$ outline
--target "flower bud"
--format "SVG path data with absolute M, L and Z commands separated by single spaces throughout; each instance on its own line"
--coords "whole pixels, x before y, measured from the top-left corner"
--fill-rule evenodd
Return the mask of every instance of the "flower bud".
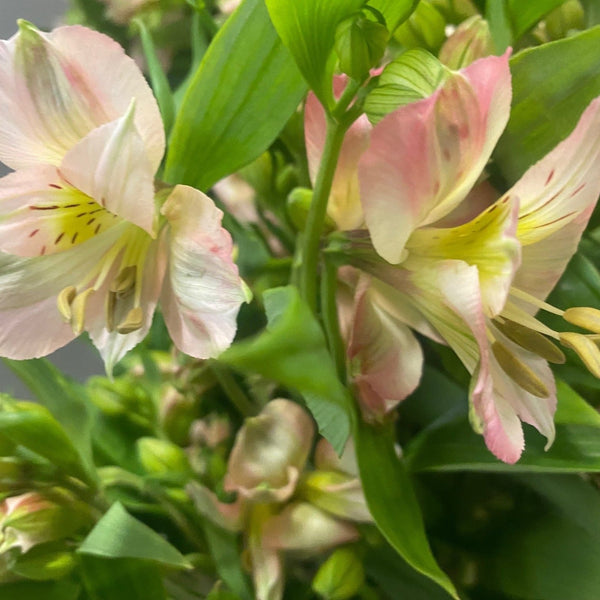
M 458 70 L 469 65 L 477 59 L 494 54 L 495 50 L 488 23 L 478 15 L 476 15 L 460 24 L 460 25 L 444 44 L 440 51 L 439 57 L 441 62 L 453 70 Z
M 564 38 L 572 31 L 584 29 L 585 25 L 584 21 L 585 15 L 583 8 L 578 0 L 569 0 L 559 6 L 547 16 L 545 23 L 547 32 L 551 40 L 556 40 Z
M 173 386 L 168 386 L 162 396 L 159 414 L 159 419 L 163 430 L 170 439 L 176 444 L 185 445 L 189 443 L 190 437 L 190 430 L 197 414 L 196 404 L 194 400 L 181 394 Z
M 67 537 L 79 529 L 85 521 L 85 517 L 82 513 L 75 510 L 74 503 L 69 499 L 64 503 L 58 503 L 54 500 L 35 492 L 29 492 L 24 494 L 7 498 L 0 504 L 0 553 L 14 547 L 20 547 L 22 552 L 26 552 L 35 545 Z
M 287 211 L 290 219 L 298 231 L 302 231 L 305 227 L 313 195 L 313 189 L 297 187 L 290 192 L 287 198 Z M 328 214 L 325 219 L 325 227 L 326 231 L 331 231 L 335 229 L 335 223 Z
M 446 21 L 442 15 L 434 6 L 430 0 L 421 0 L 416 9 L 411 15 L 394 33 L 394 38 L 406 48 L 423 48 L 436 54 L 446 38 L 445 31 Z
M 312 589 L 326 600 L 346 600 L 356 595 L 363 586 L 365 579 L 364 569 L 362 563 L 353 551 L 348 548 L 342 548 L 335 551 L 320 567 L 312 583 Z
M 335 50 L 339 60 L 340 70 L 356 80 L 361 81 L 368 76 L 370 69 L 377 66 L 383 57 L 390 36 L 385 26 L 371 19 L 363 14 L 343 20 L 337 28 L 335 36 Z
M 163 476 L 187 474 L 190 470 L 188 459 L 184 451 L 173 443 L 155 438 L 144 437 L 137 440 L 137 449 L 139 458 L 142 465 L 146 472 L 153 475 Z

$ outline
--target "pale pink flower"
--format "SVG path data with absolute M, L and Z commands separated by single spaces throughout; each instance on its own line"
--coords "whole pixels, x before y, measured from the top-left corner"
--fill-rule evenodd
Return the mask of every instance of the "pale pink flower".
M 0 159 L 16 171 L 0 180 L 0 355 L 20 359 L 43 356 L 64 345 L 85 330 L 101 352 L 108 370 L 147 334 L 159 296 L 170 335 L 179 349 L 200 359 L 216 355 L 230 344 L 236 331 L 236 314 L 246 295 L 232 258 L 232 239 L 220 225 L 222 214 L 207 196 L 185 185 L 155 195 L 153 178 L 164 154 L 164 131 L 157 104 L 139 69 L 110 38 L 82 27 L 61 27 L 46 35 L 23 21 L 18 34 L 0 46 Z
M 481 207 L 481 187 L 472 192 L 508 119 L 512 97 L 507 55 L 480 59 L 458 72 L 449 72 L 440 87 L 428 98 L 396 109 L 371 130 L 369 147 L 359 161 L 360 200 L 375 253 L 369 259 L 370 245 L 364 233 L 351 235 L 356 244 L 350 261 L 378 278 L 372 280 L 365 275 L 358 285 L 348 351 L 364 414 L 379 420 L 417 387 L 424 359 L 411 328 L 451 347 L 472 375 L 470 418 L 492 452 L 507 463 L 518 460 L 524 444 L 520 420 L 535 426 L 552 443 L 554 438 L 555 384 L 546 359 L 564 361 L 562 353 L 544 335 L 574 347 L 590 367 L 592 350 L 588 338 L 561 334 L 541 324 L 533 315 L 541 308 L 563 314 L 543 301 L 558 280 L 575 250 L 600 192 L 600 98 L 590 104 L 572 134 L 532 168 L 509 191 L 475 216 L 472 207 Z

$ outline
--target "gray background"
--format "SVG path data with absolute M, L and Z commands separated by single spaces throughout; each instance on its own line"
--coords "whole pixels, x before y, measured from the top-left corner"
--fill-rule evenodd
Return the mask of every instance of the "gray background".
M 48 30 L 59 24 L 62 15 L 67 8 L 68 0 L 0 0 L 0 39 L 6 39 L 12 36 L 17 30 L 16 20 L 22 18 L 32 22 L 41 29 Z M 96 350 L 88 343 L 78 340 L 51 355 L 51 360 L 65 372 L 79 380 L 84 380 L 91 374 L 103 372 L 103 368 Z M 0 392 L 6 392 L 22 398 L 30 398 L 29 393 L 19 380 L 0 362 Z M 0 162 L 0 177 L 9 171 Z

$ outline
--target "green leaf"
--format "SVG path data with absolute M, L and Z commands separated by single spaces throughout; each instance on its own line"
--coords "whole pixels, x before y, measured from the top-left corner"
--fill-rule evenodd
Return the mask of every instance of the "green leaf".
M 522 0 L 508 0 L 508 8 L 512 25 L 515 40 L 517 40 L 525 33 L 556 8 L 565 2 L 565 0 L 527 0 L 527 3 Z
M 513 43 L 513 32 L 510 20 L 509 10 L 507 0 L 488 0 L 486 3 L 485 17 L 489 24 L 491 36 L 498 52 L 502 52 Z
M 301 299 L 295 287 L 289 286 L 269 290 L 263 294 L 268 323 L 265 331 L 253 339 L 235 344 L 220 356 L 220 360 L 243 372 L 257 373 L 297 390 L 303 395 L 322 433 L 340 454 L 350 433 L 353 414 L 352 400 L 337 377 L 335 366 L 328 351 L 322 330 L 307 306 Z
M 102 517 L 77 550 L 78 553 L 106 558 L 127 558 L 153 561 L 169 567 L 183 569 L 191 566 L 181 553 L 156 532 L 127 513 L 120 503 L 115 503 L 106 514 Z
M 241 558 L 236 535 L 217 526 L 205 518 L 202 523 L 206 539 L 210 549 L 210 553 L 214 561 L 219 575 L 230 589 L 243 600 L 252 600 L 253 596 L 249 582 L 242 568 Z
M 517 479 L 536 493 L 537 497 L 528 497 L 529 510 L 498 531 L 493 544 L 486 549 L 486 556 L 480 572 L 480 579 L 486 588 L 501 591 L 503 597 L 552 600 L 562 600 L 573 597 L 579 600 L 597 600 L 600 587 L 600 571 L 597 567 L 600 560 L 600 498 L 597 490 L 578 476 L 555 476 L 530 475 Z
M 470 426 L 466 415 L 461 411 L 458 417 L 441 419 L 414 438 L 406 450 L 406 457 L 410 469 L 416 471 L 456 471 L 460 470 L 506 472 L 536 472 L 565 473 L 585 471 L 600 472 L 600 425 L 598 417 L 591 415 L 592 408 L 565 384 L 558 382 L 558 408 L 556 415 L 556 439 L 548 451 L 544 451 L 545 439 L 529 426 L 525 426 L 526 448 L 520 460 L 514 465 L 505 464 L 492 455 L 485 445 L 482 436 L 475 434 Z
M 446 71 L 438 59 L 425 50 L 418 47 L 405 52 L 386 66 L 381 75 L 377 86 L 367 97 L 365 104 L 365 111 L 371 123 L 375 124 L 388 114 L 402 106 L 430 96 L 442 82 Z
M 293 56 L 304 77 L 324 106 L 331 110 L 333 105 L 332 78 L 335 61 L 333 50 L 336 29 L 340 22 L 359 10 L 367 0 L 265 0 L 272 22 L 279 35 Z
M 514 183 L 527 169 L 551 150 L 572 131 L 586 106 L 600 93 L 600 26 L 565 39 L 522 51 L 513 57 L 510 62 L 513 86 L 512 112 L 506 129 L 498 144 L 494 155 L 502 173 L 510 184 Z
M 374 428 L 360 421 L 355 436 L 356 450 L 361 479 L 368 507 L 380 531 L 403 559 L 416 570 L 436 582 L 452 596 L 458 598 L 455 588 L 449 578 L 439 567 L 432 554 L 426 534 L 420 508 L 413 489 L 412 483 L 403 463 L 395 453 L 393 430 L 389 428 Z
M 79 452 L 88 469 L 92 471 L 91 414 L 90 405 L 83 387 L 65 376 L 51 363 L 45 359 L 36 359 L 24 361 L 5 360 L 6 365 L 24 382 L 34 395 L 36 399 L 50 411 L 55 419 L 59 422 L 73 444 Z
M 153 91 L 158 103 L 163 121 L 166 134 L 168 135 L 172 127 L 175 116 L 175 103 L 168 80 L 158 58 L 156 53 L 152 36 L 142 19 L 135 19 L 134 22 L 139 30 L 144 54 L 148 68 L 151 83 Z
M 184 183 L 205 190 L 217 181 L 255 159 L 272 143 L 295 110 L 306 90 L 305 85 L 291 57 L 279 39 L 271 23 L 263 0 L 245 0 L 214 38 L 200 65 L 185 95 L 176 119 L 167 156 L 165 178 L 171 183 Z
M 89 483 L 90 476 L 83 463 L 80 455 L 61 426 L 53 417 L 49 410 L 43 406 L 30 402 L 16 401 L 4 397 L 0 399 L 0 434 L 15 444 L 23 446 L 41 456 L 58 468 Z
M 383 15 L 386 21 L 387 30 L 392 33 L 403 21 L 407 19 L 417 6 L 419 0 L 369 0 L 368 5 L 377 10 Z
M 74 583 L 67 581 L 63 581 L 54 583 L 50 582 L 45 583 L 24 581 L 22 582 L 0 584 L 0 598 L 8 600 L 75 600 L 79 598 L 80 586 Z
M 168 600 L 158 565 L 143 561 L 131 559 L 107 559 L 94 556 L 81 556 L 80 561 L 82 579 L 86 593 L 86 600 Z

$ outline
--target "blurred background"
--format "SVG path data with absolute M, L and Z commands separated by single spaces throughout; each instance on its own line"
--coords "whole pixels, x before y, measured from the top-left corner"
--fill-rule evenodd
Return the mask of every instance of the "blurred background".
M 48 30 L 60 24 L 60 20 L 67 7 L 68 0 L 0 0 L 0 39 L 9 39 L 17 30 L 17 19 L 22 18 L 32 22 L 41 29 Z M 77 340 L 66 347 L 54 353 L 50 358 L 61 370 L 80 381 L 84 380 L 92 374 L 103 373 L 103 367 L 96 350 L 87 341 Z M 31 398 L 27 390 L 4 364 L 0 363 L 0 392 L 9 393 L 19 398 Z M 0 176 L 4 175 L 10 171 L 0 162 Z

